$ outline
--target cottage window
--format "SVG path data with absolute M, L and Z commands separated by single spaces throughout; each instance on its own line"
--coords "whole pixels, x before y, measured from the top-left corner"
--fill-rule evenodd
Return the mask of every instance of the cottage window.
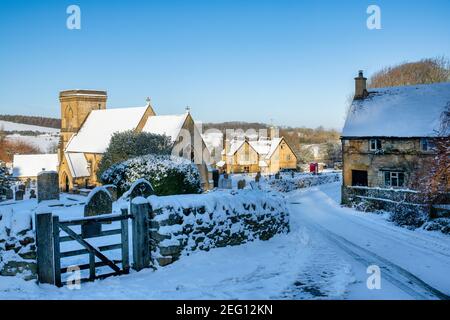
M 382 144 L 380 139 L 371 139 L 369 142 L 369 147 L 370 151 L 374 151 L 381 150 L 382 148 Z
M 404 185 L 405 180 L 405 176 L 403 172 L 387 171 L 385 173 L 384 171 L 385 185 L 385 186 L 390 187 L 403 187 Z
M 433 141 L 428 139 L 421 139 L 421 150 L 425 152 L 430 151 L 436 150 L 435 149 L 436 147 Z

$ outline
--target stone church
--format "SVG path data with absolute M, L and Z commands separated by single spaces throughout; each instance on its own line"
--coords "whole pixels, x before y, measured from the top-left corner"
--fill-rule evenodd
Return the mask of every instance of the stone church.
M 59 93 L 61 112 L 61 137 L 58 155 L 59 161 L 59 183 L 61 191 L 68 192 L 77 189 L 92 187 L 100 184 L 96 175 L 102 155 L 108 147 L 111 137 L 114 133 L 132 130 L 139 132 L 147 132 L 157 134 L 164 134 L 170 137 L 175 148 L 181 144 L 186 145 L 184 132 L 189 132 L 190 137 L 199 137 L 198 142 L 189 144 L 190 152 L 183 154 L 189 154 L 190 160 L 196 163 L 201 173 L 203 187 L 209 190 L 211 174 L 209 168 L 208 150 L 188 109 L 184 114 L 174 115 L 157 115 L 147 98 L 147 105 L 141 107 L 106 109 L 107 91 L 81 90 L 67 90 Z

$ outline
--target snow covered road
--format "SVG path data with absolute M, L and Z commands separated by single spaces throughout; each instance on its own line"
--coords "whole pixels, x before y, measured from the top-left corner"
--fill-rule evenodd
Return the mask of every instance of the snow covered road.
M 328 250 L 332 249 L 336 252 L 342 252 L 338 255 L 350 264 L 355 280 L 348 288 L 346 298 L 363 299 L 449 299 L 450 291 L 450 238 L 445 235 L 417 230 L 413 231 L 395 226 L 379 215 L 358 212 L 348 208 L 342 208 L 338 205 L 340 196 L 338 183 L 293 192 L 288 196 L 291 203 L 291 220 L 297 224 L 302 225 L 316 238 L 316 242 L 325 241 Z M 372 265 L 380 266 L 381 272 L 382 286 L 381 290 L 369 290 L 366 285 L 368 275 L 365 270 Z
M 38 286 L 32 281 L 26 282 L 16 277 L 0 277 L 0 299 L 224 299 L 446 299 L 450 294 L 450 237 L 439 233 L 418 230 L 413 231 L 398 227 L 389 222 L 381 215 L 358 212 L 352 209 L 339 207 L 340 182 L 291 192 L 286 197 L 291 210 L 291 232 L 286 235 L 278 235 L 268 241 L 257 241 L 234 247 L 219 248 L 206 252 L 195 252 L 156 272 L 149 269 L 82 285 L 80 289 L 73 290 L 45 285 Z M 366 283 L 369 276 L 366 268 L 372 264 L 381 268 L 381 290 L 368 290 Z

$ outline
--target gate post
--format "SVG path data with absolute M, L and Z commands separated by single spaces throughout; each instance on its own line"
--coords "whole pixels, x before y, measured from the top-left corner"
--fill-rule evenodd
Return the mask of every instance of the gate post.
M 139 271 L 150 266 L 150 256 L 149 237 L 148 216 L 150 213 L 150 206 L 146 199 L 142 197 L 137 197 L 131 200 L 131 214 L 133 217 L 132 227 L 133 251 L 133 269 Z
M 37 257 L 38 283 L 55 284 L 54 263 L 53 236 L 53 228 L 52 213 L 35 213 L 36 233 Z

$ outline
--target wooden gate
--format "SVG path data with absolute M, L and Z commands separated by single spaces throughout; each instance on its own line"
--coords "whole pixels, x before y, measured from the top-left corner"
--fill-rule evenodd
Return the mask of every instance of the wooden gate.
M 121 214 L 115 214 L 60 221 L 58 216 L 54 216 L 50 213 L 44 213 L 36 214 L 36 236 L 37 248 L 38 282 L 43 283 L 49 283 L 60 287 L 68 283 L 62 281 L 62 274 L 72 271 L 74 266 L 79 270 L 89 270 L 89 277 L 81 278 L 80 282 L 92 281 L 112 276 L 120 275 L 129 273 L 130 265 L 129 260 L 128 219 L 132 219 L 133 244 L 134 260 L 133 268 L 138 271 L 150 265 L 149 252 L 149 244 L 148 233 L 148 216 L 150 208 L 147 204 L 136 205 L 132 204 L 132 214 L 128 214 L 128 210 L 124 209 Z M 120 228 L 102 231 L 95 235 L 84 238 L 70 227 L 112 223 L 120 220 Z M 61 267 L 61 259 L 64 258 L 77 256 L 89 254 L 89 263 L 68 267 Z M 121 243 L 114 243 L 96 247 L 87 240 L 112 235 L 120 235 Z M 65 251 L 61 252 L 61 243 L 73 241 L 81 245 L 83 249 Z M 103 252 L 114 250 L 121 249 L 121 260 L 115 260 L 108 258 Z M 112 272 L 101 274 L 96 274 L 96 268 L 107 266 Z

